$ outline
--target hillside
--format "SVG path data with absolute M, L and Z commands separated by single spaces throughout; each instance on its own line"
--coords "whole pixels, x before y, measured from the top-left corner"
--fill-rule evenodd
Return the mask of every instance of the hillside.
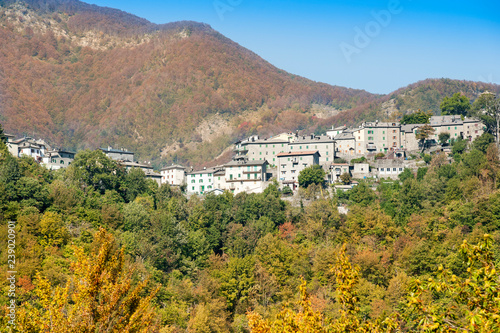
M 314 126 L 323 118 L 380 98 L 364 91 L 317 83 L 279 70 L 255 54 L 223 36 L 204 23 L 180 22 L 158 25 L 118 10 L 90 5 L 77 1 L 0 1 L 0 120 L 7 132 L 44 137 L 54 145 L 71 149 L 92 148 L 109 145 L 125 147 L 136 151 L 141 159 L 152 159 L 157 166 L 174 160 L 199 164 L 218 155 L 236 138 L 255 133 L 268 134 L 279 131 L 308 129 Z

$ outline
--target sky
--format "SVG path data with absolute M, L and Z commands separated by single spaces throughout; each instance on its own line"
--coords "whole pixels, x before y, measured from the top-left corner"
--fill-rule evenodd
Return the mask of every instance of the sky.
M 184 20 L 188 20 L 206 23 L 227 37 L 257 54 L 278 68 L 309 79 L 334 85 L 366 90 L 372 93 L 387 94 L 409 84 L 428 78 L 446 78 L 487 82 L 500 84 L 500 0 L 481 1 L 411 0 L 360 1 L 356 0 L 335 1 L 253 0 L 147 0 L 140 1 L 124 0 L 83 0 L 88 3 L 120 9 L 158 24 Z

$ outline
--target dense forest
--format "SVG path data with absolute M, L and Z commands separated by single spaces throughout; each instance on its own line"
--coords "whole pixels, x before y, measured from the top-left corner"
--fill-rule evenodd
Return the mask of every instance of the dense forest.
M 4 143 L 0 142 L 0 264 L 2 271 L 8 271 L 7 237 L 8 221 L 15 221 L 17 329 L 23 332 L 311 332 L 376 331 L 431 332 L 491 332 L 500 330 L 498 261 L 500 257 L 500 194 L 497 181 L 500 169 L 498 148 L 489 140 L 479 140 L 468 147 L 458 140 L 452 158 L 439 154 L 425 156 L 426 165 L 415 174 L 406 169 L 398 179 L 361 182 L 350 191 L 336 193 L 327 187 L 310 186 L 299 193 L 300 204 L 293 205 L 282 197 L 277 185 L 271 185 L 261 194 L 230 194 L 186 197 L 179 189 L 146 180 L 142 171 L 134 169 L 127 173 L 100 151 L 81 151 L 68 168 L 49 172 L 27 157 L 13 158 L 7 151 Z M 2 331 L 7 325 L 8 280 L 1 279 Z M 343 204 L 349 208 L 347 215 L 339 214 L 337 206 Z

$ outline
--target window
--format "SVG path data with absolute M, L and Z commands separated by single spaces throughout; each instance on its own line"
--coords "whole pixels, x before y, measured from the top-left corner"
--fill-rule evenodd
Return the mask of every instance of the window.
M 250 174 L 247 174 L 247 179 L 250 179 Z
M 255 172 L 254 176 L 254 179 L 257 179 L 257 174 Z
M 326 155 L 328 155 L 328 151 L 327 150 Z
M 385 137 L 383 137 L 383 140 L 385 140 Z
M 299 149 L 302 149 L 302 146 L 299 146 Z
M 238 178 L 241 178 L 241 174 L 238 174 Z
M 373 130 L 368 130 L 368 134 L 373 134 Z
M 403 168 L 399 168 L 399 171 L 402 172 L 403 170 Z
M 316 150 L 318 148 L 316 144 L 315 147 Z
M 326 161 L 329 161 L 329 158 L 327 156 Z
M 268 148 L 268 145 L 266 143 L 265 147 Z
M 302 157 L 300 157 L 300 160 L 302 160 Z
M 396 172 L 396 168 L 393 168 L 393 172 Z
M 203 179 L 201 179 L 200 178 L 199 183 L 203 183 Z
M 194 185 L 192 188 L 193 192 L 195 189 Z
M 385 134 L 385 132 L 384 130 L 382 134 Z
M 60 160 L 60 164 L 64 164 L 64 161 L 62 160 Z
M 396 133 L 396 130 L 391 131 L 394 133 Z
M 394 141 L 396 138 L 396 136 L 393 136 Z
M 307 145 L 306 148 L 307 149 L 309 149 Z
M 383 172 L 384 172 L 384 168 L 381 168 L 380 171 Z
M 194 179 L 190 182 L 192 183 L 195 183 L 196 181 Z

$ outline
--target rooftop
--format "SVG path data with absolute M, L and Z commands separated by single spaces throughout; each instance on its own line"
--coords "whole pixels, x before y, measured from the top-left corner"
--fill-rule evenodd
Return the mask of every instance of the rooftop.
M 318 151 L 303 151 L 301 152 L 295 152 L 281 153 L 277 154 L 277 157 L 294 156 L 298 156 L 313 155 L 318 154 L 319 157 L 320 155 Z

